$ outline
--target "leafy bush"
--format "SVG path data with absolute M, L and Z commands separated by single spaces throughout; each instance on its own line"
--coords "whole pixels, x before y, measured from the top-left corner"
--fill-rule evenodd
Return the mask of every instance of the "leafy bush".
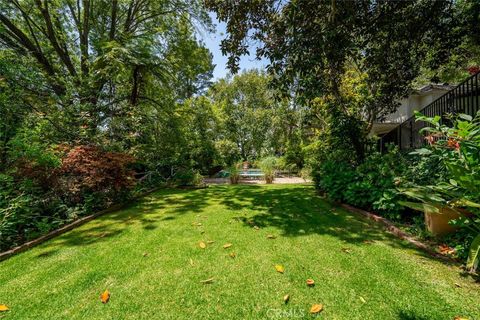
M 81 215 L 102 209 L 114 202 L 123 201 L 128 198 L 131 189 L 135 183 L 133 172 L 127 167 L 134 159 L 126 154 L 102 151 L 99 147 L 87 146 L 78 146 L 73 148 L 63 147 L 53 151 L 46 149 L 43 153 L 39 151 L 39 145 L 33 144 L 29 151 L 27 145 L 17 143 L 15 147 L 10 150 L 16 153 L 14 165 L 9 172 L 0 173 L 0 250 L 4 250 L 37 237 L 76 219 Z
M 107 152 L 95 146 L 76 146 L 68 151 L 62 161 L 61 172 L 61 176 L 59 185 L 68 203 L 75 205 L 82 203 L 88 198 L 95 197 L 96 201 L 89 201 L 85 202 L 88 209 L 98 209 L 106 206 L 118 200 L 123 199 L 128 192 L 135 184 L 134 172 L 129 169 L 129 165 L 133 163 L 134 158 L 124 153 L 112 152 Z
M 344 202 L 360 208 L 369 209 L 373 209 L 380 213 L 389 217 L 398 219 L 403 207 L 397 203 L 400 198 L 400 193 L 395 189 L 396 179 L 406 173 L 407 168 L 406 161 L 399 152 L 398 149 L 392 149 L 385 155 L 375 152 L 366 157 L 364 162 L 355 167 L 349 163 L 336 161 L 335 159 L 325 161 L 318 170 L 313 173 L 314 180 L 318 188 L 326 193 L 331 199 Z
M 277 158 L 276 158 L 272 156 L 270 157 L 266 157 L 260 160 L 258 164 L 264 176 L 265 182 L 268 184 L 273 183 L 275 177 L 276 169 Z
M 306 181 L 312 178 L 312 171 L 311 167 L 303 167 L 300 171 L 299 173 L 300 177 L 304 179 Z
M 13 176 L 6 174 L 0 174 L 0 250 L 5 250 L 29 240 L 33 239 L 60 226 L 66 222 L 71 221 L 76 218 L 76 214 L 75 210 L 68 209 L 62 202 L 60 198 L 52 192 L 44 192 L 41 188 L 36 186 L 30 181 L 16 181 Z
M 218 155 L 218 159 L 217 161 L 219 165 L 226 166 L 231 166 L 241 159 L 239 147 L 234 142 L 229 140 L 224 139 L 215 142 L 215 148 Z
M 459 212 L 463 217 L 450 222 L 469 230 L 473 237 L 468 260 L 467 267 L 472 270 L 476 269 L 480 261 L 480 111 L 475 118 L 462 114 L 452 119 L 453 126 L 449 126 L 441 123 L 441 116 L 430 118 L 417 113 L 417 121 L 423 121 L 432 125 L 421 130 L 427 133 L 426 139 L 430 144 L 429 148 L 418 149 L 414 153 L 422 157 L 439 161 L 445 169 L 448 179 L 440 183 L 425 185 L 413 182 L 411 188 L 403 188 L 399 190 L 416 202 L 403 202 L 403 204 L 417 210 L 427 210 L 432 213 L 440 213 L 440 208 L 447 207 Z M 462 209 L 468 209 L 471 215 L 462 215 Z
M 319 166 L 318 170 L 314 171 L 313 176 L 314 181 L 318 189 L 326 193 L 332 200 L 339 201 L 346 200 L 344 195 L 349 185 L 355 179 L 355 172 L 352 166 L 343 162 L 337 162 L 333 160 L 327 160 Z
M 197 186 L 203 183 L 203 178 L 201 174 L 196 170 L 192 169 L 180 169 L 174 176 L 174 181 L 177 186 Z
M 231 184 L 238 184 L 238 183 L 240 179 L 240 171 L 241 163 L 237 163 L 229 167 L 228 171 L 229 173 L 229 179 Z

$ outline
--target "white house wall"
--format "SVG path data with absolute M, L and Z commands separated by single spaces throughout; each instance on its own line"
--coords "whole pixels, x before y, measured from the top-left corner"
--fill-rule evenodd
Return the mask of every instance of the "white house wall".
M 400 102 L 400 106 L 395 113 L 393 113 L 387 116 L 384 122 L 389 123 L 402 123 L 413 115 L 415 110 L 420 110 L 444 94 L 447 91 L 441 90 L 432 90 L 411 95 L 407 98 L 402 99 Z

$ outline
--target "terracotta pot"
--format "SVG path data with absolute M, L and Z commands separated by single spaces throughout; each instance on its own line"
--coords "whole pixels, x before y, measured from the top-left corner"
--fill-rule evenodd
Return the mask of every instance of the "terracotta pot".
M 428 230 L 434 235 L 444 235 L 455 231 L 457 228 L 449 224 L 449 221 L 456 219 L 464 215 L 463 210 L 459 209 L 454 210 L 449 207 L 443 207 L 438 209 L 441 211 L 438 213 L 426 211 L 424 212 L 425 220 L 425 224 Z

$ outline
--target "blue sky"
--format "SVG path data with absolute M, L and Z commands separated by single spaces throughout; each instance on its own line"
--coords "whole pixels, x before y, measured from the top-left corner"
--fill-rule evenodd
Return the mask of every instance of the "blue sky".
M 214 34 L 203 32 L 200 36 L 202 40 L 212 53 L 213 55 L 213 63 L 216 65 L 214 71 L 213 75 L 214 79 L 217 79 L 225 77 L 229 71 L 226 65 L 227 61 L 227 57 L 222 55 L 220 48 L 220 44 L 221 40 L 225 38 L 226 33 L 225 24 L 217 21 L 215 13 L 210 13 L 210 18 L 211 16 L 213 22 L 216 26 L 216 33 Z M 254 54 L 255 50 L 254 47 L 252 51 L 254 55 L 246 56 L 242 57 L 240 61 L 240 70 L 256 68 L 261 70 L 266 66 L 266 62 L 264 60 L 260 61 L 256 60 Z

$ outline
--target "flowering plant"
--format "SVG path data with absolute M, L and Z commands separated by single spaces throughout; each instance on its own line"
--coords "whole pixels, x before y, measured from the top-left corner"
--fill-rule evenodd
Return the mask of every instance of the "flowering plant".
M 449 175 L 449 179 L 434 186 L 415 186 L 399 191 L 418 202 L 403 202 L 401 204 L 417 210 L 427 210 L 434 213 L 439 213 L 439 208 L 448 207 L 456 210 L 464 208 L 471 212 L 472 216 L 464 216 L 452 222 L 452 223 L 469 229 L 476 234 L 471 246 L 467 268 L 474 270 L 478 264 L 480 256 L 480 111 L 475 118 L 464 114 L 443 119 L 439 116 L 431 118 L 416 112 L 416 121 L 424 121 L 430 125 L 422 129 L 425 134 L 429 147 L 419 149 L 411 153 L 426 157 L 437 157 L 445 166 Z M 450 126 L 443 122 L 451 123 Z

